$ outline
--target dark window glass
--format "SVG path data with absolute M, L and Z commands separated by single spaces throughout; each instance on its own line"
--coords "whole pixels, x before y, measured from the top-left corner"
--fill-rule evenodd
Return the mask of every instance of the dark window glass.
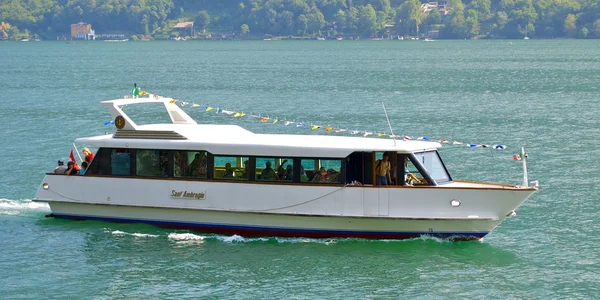
M 84 175 L 112 175 L 111 166 L 111 162 L 112 150 L 107 148 L 100 148 L 97 152 L 92 162 L 86 171 Z
M 272 157 L 268 158 L 263 157 L 261 158 L 256 158 L 256 179 L 263 181 L 273 181 L 277 180 L 292 181 L 293 177 L 293 160 L 289 158 Z
M 112 149 L 111 152 L 110 161 L 111 171 L 111 175 L 122 176 L 131 176 L 130 159 L 130 154 L 128 149 Z
M 207 151 L 174 151 L 174 176 L 178 177 L 207 178 Z
M 227 179 L 246 180 L 248 179 L 247 172 L 249 157 L 227 156 L 214 156 L 214 179 Z
M 340 173 L 341 175 L 341 169 L 342 161 L 338 159 L 301 159 L 301 182 L 324 183 L 340 183 L 342 179 Z
M 168 177 L 168 151 L 152 150 L 136 150 L 136 176 Z

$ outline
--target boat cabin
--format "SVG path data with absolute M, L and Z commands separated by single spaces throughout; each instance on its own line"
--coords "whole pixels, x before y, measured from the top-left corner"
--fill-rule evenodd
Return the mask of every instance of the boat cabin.
M 263 182 L 287 184 L 359 185 L 370 186 L 376 185 L 376 169 L 385 152 L 355 152 L 344 158 L 260 156 L 244 155 L 224 155 L 201 150 L 182 150 L 111 148 L 100 148 L 83 176 L 118 176 L 142 178 L 169 178 L 181 180 L 218 180 L 248 182 Z M 451 182 L 452 180 L 436 151 L 408 153 L 387 152 L 391 168 L 391 182 L 387 186 L 432 186 Z
M 255 134 L 236 125 L 198 124 L 190 117 L 171 99 L 151 95 L 142 99 L 122 99 L 101 102 L 111 111 L 117 129 L 114 134 L 87 138 L 80 138 L 76 142 L 99 148 L 84 176 L 120 176 L 142 178 L 170 178 L 178 180 L 261 182 L 284 184 L 350 185 L 377 186 L 376 171 L 380 166 L 383 155 L 387 154 L 390 167 L 391 186 L 433 186 L 453 182 L 437 151 L 440 143 L 421 141 L 394 141 L 390 139 L 315 135 Z M 171 124 L 159 124 L 137 125 L 123 110 L 124 106 L 140 103 L 162 103 L 171 119 Z

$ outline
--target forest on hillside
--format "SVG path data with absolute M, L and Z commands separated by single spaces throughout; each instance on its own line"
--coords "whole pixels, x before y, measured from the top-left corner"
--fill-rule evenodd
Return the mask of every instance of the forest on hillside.
M 495 38 L 600 38 L 600 5 L 598 0 L 451 0 L 438 2 L 438 7 L 424 11 L 422 4 L 431 2 L 418 0 L 0 0 L 0 39 L 18 39 L 32 36 L 53 39 L 58 35 L 68 35 L 70 25 L 81 21 L 92 24 L 97 33 L 123 33 L 129 36 L 141 35 L 154 38 L 172 38 L 182 33 L 173 30 L 174 23 L 194 20 L 197 33 L 233 33 L 241 37 L 283 36 L 306 37 L 326 36 L 331 37 L 377 37 L 385 35 L 419 36 L 431 31 L 439 33 L 439 38 L 450 39 Z

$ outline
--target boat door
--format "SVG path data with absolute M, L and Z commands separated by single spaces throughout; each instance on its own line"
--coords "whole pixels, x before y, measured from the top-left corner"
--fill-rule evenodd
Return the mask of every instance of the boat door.
M 390 188 L 384 187 L 379 188 L 373 187 L 364 187 L 363 190 L 363 214 L 366 216 L 389 216 L 389 194 Z
M 380 188 L 369 187 L 365 187 L 363 190 L 363 215 L 368 216 L 379 216 L 379 192 Z
M 378 188 L 379 194 L 378 200 L 379 216 L 389 216 L 389 194 L 390 188 Z

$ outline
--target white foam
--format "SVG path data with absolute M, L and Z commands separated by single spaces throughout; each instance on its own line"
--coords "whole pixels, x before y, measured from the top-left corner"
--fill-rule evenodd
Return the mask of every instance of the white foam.
M 224 236 L 216 235 L 212 237 L 215 238 L 220 241 L 228 243 L 240 242 L 242 243 L 246 242 L 261 241 L 267 241 L 270 239 L 266 238 L 245 238 L 241 236 L 237 235 L 229 236 Z
M 159 237 L 159 235 L 146 234 L 138 233 L 129 233 L 117 230 L 110 232 L 114 235 L 127 235 L 137 237 Z
M 0 198 L 0 214 L 9 215 L 18 215 L 24 212 L 29 211 L 50 211 L 48 203 L 34 202 L 30 199 L 15 200 Z
M 130 234 L 136 237 L 159 237 L 159 235 L 146 234 L 138 233 L 132 233 L 134 234 Z
M 182 241 L 201 241 L 205 239 L 205 236 L 196 235 L 191 233 L 170 233 L 168 236 L 169 239 L 177 240 Z

